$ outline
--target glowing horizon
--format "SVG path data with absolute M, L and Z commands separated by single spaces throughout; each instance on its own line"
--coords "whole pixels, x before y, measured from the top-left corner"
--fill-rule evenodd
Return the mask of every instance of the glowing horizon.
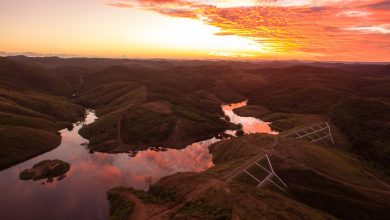
M 340 61 L 351 61 L 386 62 L 390 61 L 390 1 L 376 0 L 239 0 L 86 0 L 82 1 L 72 0 L 63 1 L 35 0 L 26 1 L 18 0 L 0 0 L 1 15 L 0 20 L 0 50 L 5 54 L 24 54 L 29 51 L 35 54 L 86 57 L 108 57 L 186 59 L 248 59 Z

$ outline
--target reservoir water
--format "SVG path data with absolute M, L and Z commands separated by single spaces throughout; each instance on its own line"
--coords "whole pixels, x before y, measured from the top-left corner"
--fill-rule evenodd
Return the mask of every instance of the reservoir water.
M 200 172 L 213 166 L 212 157 L 208 150 L 208 146 L 221 140 L 216 138 L 194 143 L 182 150 L 169 149 L 165 151 L 158 151 L 148 150 L 139 152 L 135 157 L 130 157 L 126 154 L 89 153 L 88 148 L 81 146 L 88 141 L 78 134 L 79 129 L 86 124 L 92 123 L 96 118 L 94 111 L 87 111 L 84 121 L 75 123 L 72 130 L 64 129 L 60 131 L 62 139 L 61 144 L 53 150 L 7 169 L 0 171 L 0 207 L 1 219 L 7 220 L 14 219 L 108 219 L 109 206 L 106 197 L 106 192 L 116 186 L 129 186 L 139 189 L 147 189 L 148 185 L 144 178 L 151 177 L 154 183 L 162 177 L 185 171 Z M 19 174 L 23 169 L 31 168 L 34 164 L 47 159 L 58 159 L 71 163 L 71 168 L 64 179 L 51 181 L 25 181 L 19 180 Z M 246 102 L 221 106 L 223 110 L 232 123 L 242 124 L 244 133 L 261 133 L 276 134 L 271 129 L 268 123 L 255 118 L 238 116 L 234 113 L 233 109 L 245 106 Z

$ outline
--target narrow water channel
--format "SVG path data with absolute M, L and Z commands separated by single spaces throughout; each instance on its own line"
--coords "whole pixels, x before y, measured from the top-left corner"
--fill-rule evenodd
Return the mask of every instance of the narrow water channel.
M 243 117 L 238 115 L 234 113 L 234 109 L 240 108 L 246 106 L 248 101 L 244 101 L 242 102 L 224 105 L 222 107 L 223 113 L 224 111 L 225 116 L 227 116 L 232 123 L 237 124 L 241 124 L 242 126 L 242 130 L 243 130 L 245 134 L 262 133 L 270 134 L 275 135 L 279 133 L 277 132 L 272 130 L 270 126 L 270 122 L 265 122 L 253 117 Z M 226 133 L 234 135 L 236 131 L 227 131 Z
M 85 121 L 76 123 L 71 131 L 65 129 L 60 131 L 62 141 L 60 145 L 53 150 L 0 172 L 0 207 L 1 219 L 104 219 L 108 219 L 109 206 L 106 197 L 106 191 L 116 186 L 129 186 L 139 189 L 147 189 L 148 185 L 144 178 L 151 176 L 154 182 L 164 176 L 184 171 L 201 172 L 213 166 L 212 157 L 208 150 L 208 146 L 221 140 L 215 138 L 192 144 L 181 150 L 170 149 L 160 152 L 149 150 L 140 152 L 134 157 L 130 157 L 126 154 L 109 154 L 96 152 L 92 154 L 82 144 L 88 141 L 77 133 L 82 126 L 93 122 L 96 118 L 94 111 L 87 111 Z M 47 159 L 58 159 L 63 160 L 71 164 L 71 168 L 64 179 L 51 182 L 43 181 L 19 181 L 19 174 L 23 169 L 31 168 L 34 164 Z M 233 109 L 245 106 L 246 102 L 221 106 L 224 112 L 229 117 L 231 122 L 243 125 L 244 133 L 274 133 L 270 128 L 268 123 L 249 117 L 241 117 L 233 113 Z

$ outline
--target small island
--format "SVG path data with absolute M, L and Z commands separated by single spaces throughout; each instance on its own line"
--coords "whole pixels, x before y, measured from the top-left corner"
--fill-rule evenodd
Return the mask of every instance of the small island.
M 70 164 L 61 160 L 45 160 L 34 165 L 33 168 L 24 170 L 20 173 L 19 178 L 22 180 L 30 180 L 30 179 L 34 180 L 34 181 L 48 178 L 49 179 L 51 178 L 63 176 L 66 172 L 68 172 L 70 168 Z

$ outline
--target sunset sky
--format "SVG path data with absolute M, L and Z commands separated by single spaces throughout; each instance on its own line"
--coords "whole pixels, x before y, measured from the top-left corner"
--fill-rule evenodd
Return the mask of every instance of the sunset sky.
M 153 58 L 206 59 L 281 59 L 353 61 L 390 61 L 390 1 L 375 0 L 199 0 L 0 0 L 0 51 L 4 54 L 23 54 L 27 52 L 44 55 L 103 57 Z

